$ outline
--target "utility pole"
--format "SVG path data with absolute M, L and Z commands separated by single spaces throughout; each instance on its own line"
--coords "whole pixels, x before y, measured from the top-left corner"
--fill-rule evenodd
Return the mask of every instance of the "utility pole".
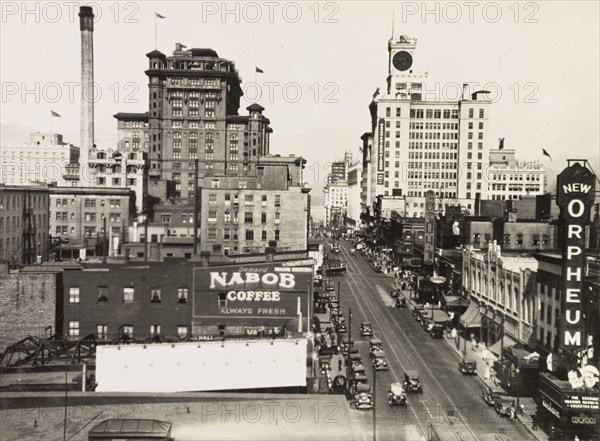
M 373 441 L 376 441 L 377 437 L 376 432 L 376 383 L 377 372 L 375 368 L 375 366 L 373 366 Z
M 195 166 L 195 170 L 194 177 L 195 181 L 194 192 L 194 208 L 193 219 L 194 223 L 193 234 L 193 251 L 192 256 L 197 256 L 198 237 L 197 239 L 198 231 L 198 192 L 200 191 L 200 187 L 198 183 L 199 169 L 198 171 L 199 165 L 199 160 L 196 158 L 194 162 Z

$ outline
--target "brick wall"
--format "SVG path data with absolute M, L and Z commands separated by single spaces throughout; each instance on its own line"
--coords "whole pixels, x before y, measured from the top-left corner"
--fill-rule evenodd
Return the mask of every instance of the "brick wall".
M 6 263 L 0 263 L 0 270 L 0 327 L 0 351 L 29 335 L 36 336 L 44 336 L 44 327 L 51 326 L 52 332 L 56 332 L 57 316 L 57 270 L 42 270 L 35 272 L 26 267 L 23 271 L 9 271 Z

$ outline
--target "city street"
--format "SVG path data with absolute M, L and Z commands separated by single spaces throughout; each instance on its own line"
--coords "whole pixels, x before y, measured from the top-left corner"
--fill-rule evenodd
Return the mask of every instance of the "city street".
M 382 339 L 390 370 L 377 372 L 376 386 L 375 390 L 377 438 L 383 440 L 402 439 L 413 440 L 420 439 L 431 424 L 441 440 L 490 441 L 528 440 L 534 438 L 520 422 L 501 417 L 483 401 L 481 393 L 482 387 L 477 377 L 462 375 L 458 370 L 459 356 L 442 340 L 434 340 L 423 330 L 411 315 L 409 308 L 396 308 L 394 300 L 389 293 L 394 284 L 393 278 L 374 272 L 360 254 L 353 256 L 349 255 L 350 244 L 342 241 L 341 258 L 348 262 L 348 270 L 345 275 L 336 277 L 335 281 L 341 281 L 340 304 L 348 321 L 348 309 L 352 309 L 352 334 L 366 367 L 370 361 L 368 346 L 370 337 L 361 337 L 359 330 L 361 320 L 373 323 L 374 337 Z M 423 394 L 408 394 L 408 407 L 389 407 L 387 400 L 387 393 L 390 383 L 403 380 L 405 369 L 418 370 L 423 388 Z M 360 436 L 354 439 L 372 439 L 373 415 L 371 411 L 358 411 L 353 409 L 350 414 L 353 422 L 360 431 Z M 373 385 L 373 369 L 366 368 L 370 384 Z

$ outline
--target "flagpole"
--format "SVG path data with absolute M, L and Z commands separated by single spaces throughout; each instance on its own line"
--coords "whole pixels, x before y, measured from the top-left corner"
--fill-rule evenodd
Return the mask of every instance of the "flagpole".
M 50 123 L 50 132 L 52 135 L 53 131 L 53 116 L 51 112 Z
M 155 24 L 155 50 L 157 50 L 157 16 L 155 11 Z

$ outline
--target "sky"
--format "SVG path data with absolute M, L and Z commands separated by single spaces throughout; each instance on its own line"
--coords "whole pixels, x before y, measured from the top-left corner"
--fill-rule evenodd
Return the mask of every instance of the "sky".
M 331 162 L 350 150 L 358 158 L 361 134 L 370 130 L 369 104 L 376 89 L 384 86 L 387 73 L 387 44 L 391 35 L 406 35 L 418 39 L 414 65 L 430 73 L 426 88 L 429 98 L 455 100 L 457 87 L 466 82 L 492 91 L 491 139 L 505 138 L 505 148 L 515 148 L 518 158 L 542 161 L 548 170 L 562 170 L 566 158 L 586 158 L 599 173 L 599 1 L 490 2 L 386 2 L 382 1 L 316 2 L 138 2 L 90 2 L 96 12 L 94 39 L 95 79 L 100 92 L 95 105 L 97 145 L 108 148 L 116 145 L 116 120 L 111 116 L 118 112 L 142 112 L 147 110 L 147 53 L 156 48 L 169 56 L 178 42 L 190 48 L 211 47 L 222 57 L 234 61 L 243 81 L 242 110 L 254 101 L 263 105 L 272 127 L 271 154 L 297 154 L 307 158 L 306 182 L 315 188 L 317 200 Z M 13 138 L 34 131 L 53 131 L 63 133 L 68 141 L 79 144 L 80 37 L 76 2 L 1 2 L 0 61 L 2 142 L 16 142 Z M 543 147 L 552 155 L 552 161 L 540 155 Z M 63 117 L 50 118 L 50 109 Z M 265 72 L 256 74 L 256 66 Z M 156 18 L 156 11 L 165 19 Z

